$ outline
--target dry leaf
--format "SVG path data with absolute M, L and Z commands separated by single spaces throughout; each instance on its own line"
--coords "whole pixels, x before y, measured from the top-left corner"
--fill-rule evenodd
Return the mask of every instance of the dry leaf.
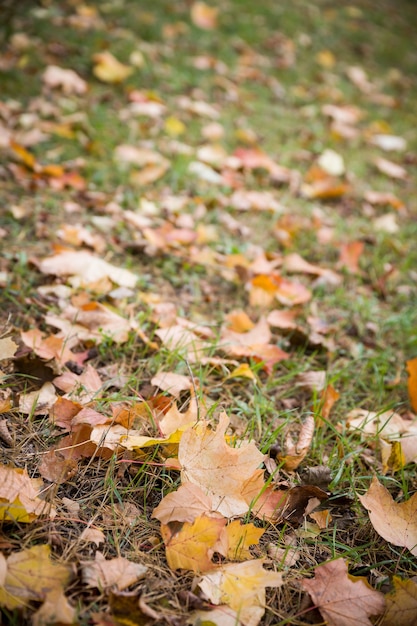
M 19 399 L 19 409 L 22 413 L 30 415 L 47 415 L 49 411 L 57 400 L 56 390 L 53 384 L 47 381 L 40 389 L 26 394 L 22 393 Z
M 105 542 L 105 537 L 104 532 L 97 528 L 86 527 L 80 535 L 79 538 L 80 541 L 95 543 L 97 547 L 101 544 Z
M 239 448 L 232 448 L 225 442 L 225 432 L 229 422 L 227 415 L 222 412 L 216 431 L 211 430 L 205 422 L 200 422 L 193 428 L 186 431 L 183 435 L 180 443 L 178 456 L 182 469 L 181 476 L 184 483 L 190 482 L 198 486 L 208 495 L 212 498 L 212 507 L 226 517 L 230 517 L 245 514 L 249 509 L 248 499 L 244 497 L 245 482 L 253 478 L 264 457 L 253 442 L 243 445 Z
M 225 518 L 212 518 L 204 515 L 195 519 L 193 523 L 185 522 L 179 531 L 173 533 L 169 526 L 161 526 L 161 532 L 166 548 L 166 555 L 169 567 L 174 570 L 179 569 L 184 569 L 199 573 L 207 571 L 214 567 L 211 559 L 214 553 L 215 546 L 219 539 L 222 530 L 226 523 Z
M 238 561 L 244 561 L 253 558 L 249 549 L 251 545 L 258 545 L 260 539 L 264 533 L 266 529 L 258 528 L 253 523 L 241 524 L 240 520 L 234 520 L 223 529 L 220 541 L 225 547 L 224 551 L 217 550 L 229 560 Z
M 413 358 L 415 359 L 408 360 L 406 364 L 408 375 L 408 392 L 410 400 L 411 405 L 414 412 L 417 413 L 417 358 Z
M 205 30 L 213 30 L 217 28 L 218 24 L 218 8 L 210 6 L 201 1 L 193 3 L 191 7 L 191 19 L 194 24 L 198 27 Z
M 5 520 L 12 520 L 27 523 L 33 521 L 37 517 L 41 515 L 47 515 L 51 518 L 55 517 L 56 513 L 55 509 L 50 504 L 45 502 L 38 497 L 38 493 L 43 489 L 43 482 L 39 479 L 31 479 L 26 470 L 10 468 L 11 467 L 0 466 L 0 519 Z
M 380 172 L 392 178 L 401 180 L 405 180 L 408 176 L 407 170 L 398 164 L 384 158 L 380 157 L 375 159 L 375 165 Z
M 72 571 L 70 567 L 52 561 L 50 557 L 50 547 L 46 545 L 40 545 L 13 553 L 8 557 L 6 564 L 7 569 L 3 585 L 0 588 L 0 605 L 9 609 L 22 608 L 26 607 L 28 602 L 34 601 L 41 602 L 48 600 L 53 603 L 56 594 L 61 595 L 64 587 L 70 580 Z M 45 608 L 45 612 L 49 609 Z
M 417 493 L 413 494 L 407 501 L 400 503 L 395 502 L 386 488 L 379 483 L 378 479 L 375 476 L 367 493 L 359 498 L 363 506 L 367 509 L 371 523 L 379 535 L 394 545 L 408 548 L 413 555 L 417 556 Z
M 190 390 L 193 386 L 189 376 L 182 375 L 171 372 L 167 372 L 159 371 L 151 380 L 151 384 L 168 393 L 177 398 L 182 391 Z
M 152 517 L 157 518 L 164 526 L 175 521 L 192 523 L 199 517 L 210 512 L 212 507 L 212 503 L 211 498 L 202 491 L 198 486 L 191 483 L 186 483 L 177 488 L 179 489 L 166 495 L 152 513 Z
M 123 64 L 116 59 L 108 50 L 94 55 L 93 60 L 95 64 L 93 68 L 93 73 L 100 81 L 107 83 L 120 83 L 130 76 L 134 72 L 133 68 Z
M 82 572 L 83 580 L 87 586 L 102 589 L 107 589 L 114 586 L 119 590 L 123 590 L 132 585 L 145 576 L 148 568 L 140 564 L 134 563 L 125 558 L 121 557 L 106 560 L 102 553 L 96 551 L 96 560 L 89 562 L 82 562 Z
M 316 567 L 314 579 L 305 579 L 301 582 L 305 590 L 309 593 L 324 619 L 329 626 L 371 626 L 370 616 L 377 616 L 384 611 L 385 603 L 383 594 L 372 589 L 364 578 L 349 575 L 347 565 L 344 559 L 340 558 Z
M 205 575 L 198 584 L 203 592 L 213 604 L 225 604 L 237 612 L 240 621 L 246 626 L 257 626 L 265 611 L 265 587 L 278 587 L 282 585 L 282 574 L 265 570 L 263 566 L 264 559 L 257 560 L 250 560 L 243 563 L 234 563 L 226 564 Z
M 58 276 L 67 276 L 78 277 L 78 284 L 83 284 L 96 283 L 104 278 L 108 278 L 113 282 L 121 286 L 133 288 L 137 284 L 138 277 L 128 270 L 119 268 L 101 259 L 86 251 L 65 251 L 61 253 L 44 259 L 39 264 L 40 271 L 46 274 L 52 274 Z
M 70 95 L 74 93 L 80 95 L 85 94 L 87 90 L 87 84 L 73 69 L 65 69 L 54 65 L 50 65 L 46 69 L 42 77 L 43 82 L 49 87 L 54 88 L 60 87 L 65 94 Z
M 416 578 L 412 579 L 404 580 L 397 576 L 393 576 L 393 583 L 394 587 L 393 591 L 385 596 L 386 604 L 386 611 L 379 626 L 415 626 L 417 613 L 417 582 Z
M 10 337 L 4 337 L 0 339 L 0 361 L 13 358 L 18 346 Z
M 279 457 L 280 461 L 283 462 L 286 470 L 291 471 L 297 468 L 306 456 L 310 448 L 314 433 L 315 425 L 315 420 L 313 416 L 309 414 L 304 421 L 300 430 L 297 443 L 296 443 L 288 432 L 285 443 L 285 453 Z
M 32 616 L 32 626 L 46 626 L 58 624 L 59 626 L 67 624 L 71 625 L 76 623 L 77 617 L 77 612 L 75 608 L 70 605 L 62 590 L 59 588 L 48 593 L 44 602 L 41 606 Z

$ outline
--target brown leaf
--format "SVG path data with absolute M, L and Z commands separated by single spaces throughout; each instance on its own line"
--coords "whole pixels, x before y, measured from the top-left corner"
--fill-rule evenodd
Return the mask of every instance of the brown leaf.
M 327 562 L 315 568 L 315 577 L 311 579 L 303 579 L 302 585 L 312 598 L 323 618 L 329 626 L 371 626 L 370 616 L 377 616 L 383 612 L 385 606 L 384 595 L 372 589 L 364 578 L 349 575 L 347 565 L 344 559 L 340 558 L 333 561 Z
M 300 430 L 297 442 L 295 443 L 289 432 L 285 442 L 285 453 L 279 456 L 280 461 L 284 463 L 284 468 L 289 471 L 296 469 L 298 467 L 305 457 L 310 448 L 314 433 L 315 425 L 315 421 L 313 416 L 309 414 L 306 418 Z
M 177 488 L 179 489 L 166 495 L 152 513 L 152 517 L 157 518 L 164 526 L 175 521 L 193 523 L 196 518 L 208 513 L 212 511 L 212 503 L 211 498 L 202 491 L 197 485 L 190 483 L 186 483 Z
M 51 518 L 55 517 L 56 513 L 55 509 L 50 505 L 39 498 L 38 493 L 43 489 L 43 482 L 39 479 L 31 479 L 25 470 L 11 468 L 0 465 L 0 519 L 7 520 L 15 520 L 19 522 L 30 522 L 40 515 L 47 515 Z
M 387 541 L 395 545 L 408 548 L 413 555 L 417 556 L 417 492 L 406 501 L 401 503 L 396 503 L 386 488 L 379 483 L 378 479 L 374 477 L 370 487 L 366 494 L 358 497 L 362 504 L 368 511 L 370 520 L 377 533 Z
M 121 557 L 106 560 L 102 553 L 96 551 L 96 561 L 82 562 L 82 571 L 83 581 L 90 587 L 95 587 L 101 589 L 107 589 L 114 586 L 119 590 L 123 590 L 144 577 L 148 568 L 140 564 L 134 563 L 125 558 Z

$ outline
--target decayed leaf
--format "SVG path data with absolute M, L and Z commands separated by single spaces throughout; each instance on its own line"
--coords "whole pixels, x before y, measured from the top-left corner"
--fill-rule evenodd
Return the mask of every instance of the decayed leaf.
M 0 605 L 10 609 L 21 608 L 26 606 L 28 602 L 33 601 L 43 602 L 47 600 L 52 603 L 57 594 L 61 595 L 64 587 L 69 581 L 71 577 L 71 568 L 65 565 L 54 562 L 50 558 L 50 547 L 46 545 L 40 545 L 13 553 L 7 559 L 7 568 L 4 583 L 0 588 Z M 43 610 L 47 613 L 47 607 Z
M 257 449 L 254 441 L 239 448 L 232 448 L 225 442 L 225 432 L 229 422 L 227 415 L 222 412 L 217 429 L 212 431 L 206 423 L 200 422 L 193 428 L 186 431 L 183 435 L 180 443 L 178 456 L 182 469 L 181 476 L 184 483 L 190 482 L 197 485 L 212 498 L 213 508 L 226 517 L 246 514 L 251 499 L 244 495 L 245 484 L 256 476 L 257 469 L 264 459 L 264 455 Z
M 218 518 L 209 517 L 204 515 L 195 519 L 193 523 L 185 522 L 182 527 L 178 532 L 172 532 L 168 526 L 161 526 L 161 532 L 166 548 L 166 555 L 168 563 L 171 569 L 184 569 L 199 573 L 207 571 L 213 568 L 212 557 L 214 553 L 215 546 L 219 539 L 222 530 L 226 523 L 226 519 L 217 517 Z
M 372 589 L 363 577 L 355 577 L 348 574 L 348 568 L 344 559 L 340 558 L 318 566 L 315 570 L 315 577 L 311 579 L 304 579 L 302 583 L 305 590 L 309 593 L 324 619 L 329 626 L 371 626 L 370 616 L 376 616 L 382 613 L 385 607 L 384 595 Z
M 386 611 L 379 626 L 415 626 L 417 613 L 417 582 L 416 578 L 404 580 L 397 576 L 393 577 L 394 590 L 385 596 L 386 604 Z
M 282 585 L 282 574 L 265 570 L 263 566 L 264 560 L 258 559 L 239 563 L 232 563 L 224 565 L 205 575 L 198 584 L 203 592 L 213 604 L 225 604 L 237 612 L 240 621 L 247 626 L 257 626 L 265 611 L 265 587 L 278 587 Z
M 55 387 L 50 382 L 46 382 L 40 389 L 26 394 L 22 394 L 19 399 L 19 409 L 22 413 L 30 415 L 46 415 L 52 407 L 57 399 Z
M 417 414 L 417 358 L 413 358 L 415 359 L 408 360 L 406 364 L 407 365 L 408 379 L 408 391 L 412 408 Z
M 387 541 L 398 546 L 407 547 L 413 555 L 417 556 L 417 492 L 407 501 L 400 503 L 396 503 L 386 488 L 374 477 L 370 487 L 366 494 L 358 497 L 362 504 L 368 511 L 370 520 L 377 533 Z
M 41 515 L 47 515 L 51 518 L 55 517 L 56 513 L 54 507 L 39 498 L 38 494 L 43 487 L 43 482 L 39 479 L 31 479 L 25 470 L 0 466 L 0 519 L 5 520 L 13 520 L 26 523 L 33 521 L 37 517 Z
M 140 564 L 131 562 L 127 559 L 122 557 L 106 560 L 102 553 L 96 551 L 96 560 L 89 562 L 82 562 L 82 571 L 83 581 L 90 587 L 96 587 L 100 589 L 107 589 L 113 586 L 120 590 L 124 589 L 135 583 L 145 576 L 148 568 Z
M 93 58 L 95 64 L 93 68 L 93 72 L 96 77 L 103 82 L 108 83 L 120 83 L 130 76 L 134 70 L 133 68 L 123 64 L 119 61 L 109 52 L 109 51 L 105 51 L 100 53 L 95 54 Z

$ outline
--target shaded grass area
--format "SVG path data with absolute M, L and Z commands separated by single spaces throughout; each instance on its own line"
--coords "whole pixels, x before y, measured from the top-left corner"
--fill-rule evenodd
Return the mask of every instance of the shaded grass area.
M 269 592 L 265 624 L 310 624 L 315 616 L 298 581 L 319 563 L 341 555 L 349 560 L 354 575 L 365 575 L 374 586 L 387 590 L 392 574 L 411 576 L 416 565 L 408 553 L 379 539 L 358 501 L 376 471 L 395 497 L 410 497 L 416 490 L 415 464 L 383 476 L 376 437 L 374 450 L 345 428 L 346 412 L 356 407 L 377 411 L 394 410 L 407 415 L 409 409 L 404 362 L 417 354 L 416 284 L 417 240 L 415 181 L 417 134 L 414 122 L 417 96 L 414 3 L 372 3 L 364 0 L 337 4 L 325 2 L 237 2 L 219 3 L 220 27 L 206 32 L 190 24 L 188 3 L 155 1 L 152 6 L 127 0 L 103 4 L 92 2 L 102 22 L 86 31 L 68 22 L 78 3 L 52 3 L 15 18 L 14 31 L 31 37 L 29 47 L 18 51 L 10 39 L 1 72 L 3 102 L 16 102 L 16 132 L 25 127 L 21 116 L 39 95 L 59 109 L 62 126 L 30 148 L 40 163 L 74 163 L 80 158 L 88 192 L 19 182 L 10 174 L 8 155 L 1 160 L 3 259 L 0 269 L 8 273 L 0 294 L 1 320 L 23 330 L 35 327 L 51 332 L 43 318 L 48 311 L 60 312 L 55 302 L 41 298 L 37 288 L 49 281 L 36 270 L 36 259 L 49 254 L 62 222 L 81 222 L 94 232 L 109 203 L 116 202 L 125 210 L 136 210 L 144 198 L 163 207 L 167 194 L 184 195 L 191 199 L 193 216 L 205 205 L 200 222 L 216 229 L 216 238 L 208 246 L 223 255 L 246 254 L 254 243 L 270 254 L 296 252 L 322 267 L 336 267 L 339 257 L 338 247 L 319 243 L 316 223 L 333 228 L 335 242 L 361 241 L 365 244 L 357 274 L 339 267 L 344 279 L 340 285 L 314 285 L 312 304 L 300 314 L 305 328 L 309 314 L 326 320 L 336 347 L 329 351 L 312 346 L 307 337 L 275 332 L 273 341 L 292 354 L 268 376 L 257 363 L 251 362 L 257 381 L 224 380 L 228 372 L 197 364 L 190 366 L 206 397 L 235 416 L 232 425 L 241 437 L 252 437 L 266 455 L 275 444 L 282 449 L 288 427 L 296 429 L 319 402 L 317 395 L 297 385 L 299 374 L 324 369 L 341 396 L 327 424 L 317 430 L 303 468 L 324 464 L 331 469 L 331 493 L 347 501 L 333 506 L 334 524 L 317 535 L 300 531 L 301 560 L 288 574 L 284 588 Z M 157 523 L 150 516 L 161 498 L 179 485 L 178 475 L 161 467 L 162 456 L 156 447 L 149 456 L 83 460 L 80 472 L 62 485 L 48 484 L 47 497 L 60 502 L 64 496 L 80 503 L 79 517 L 70 520 L 64 515 L 49 523 L 6 524 L 4 531 L 13 550 L 46 541 L 65 562 L 91 557 L 96 548 L 79 540 L 82 527 L 92 523 L 106 530 L 105 556 L 121 555 L 151 565 L 145 590 L 147 601 L 171 624 L 182 624 L 192 610 L 180 592 L 190 590 L 192 575 L 168 570 Z M 245 173 L 246 189 L 272 190 L 294 221 L 288 248 L 274 234 L 279 217 L 267 211 L 238 212 L 218 199 L 233 190 L 191 176 L 187 167 L 194 156 L 172 151 L 172 139 L 196 149 L 206 143 L 201 130 L 210 120 L 182 111 L 177 100 L 183 95 L 217 106 L 224 135 L 221 141 L 228 154 L 242 146 L 258 146 L 282 165 L 297 170 L 303 178 L 316 158 L 328 147 L 344 155 L 351 191 L 345 196 L 328 200 L 310 199 L 284 185 L 274 185 L 263 169 Z M 139 273 L 138 291 L 176 303 L 179 315 L 211 326 L 217 334 L 227 312 L 242 307 L 255 321 L 266 311 L 249 303 L 244 283 L 166 249 L 149 256 L 137 242 L 129 224 L 119 217 L 104 234 L 106 259 Z M 182 356 L 163 347 L 155 353 L 134 336 L 121 346 L 108 339 L 95 348 L 93 363 L 97 368 L 116 363 L 128 378 L 123 389 L 111 388 L 102 404 L 152 395 L 151 379 L 160 369 L 189 374 Z M 25 468 L 36 477 L 40 455 L 61 439 L 47 417 L 27 418 L 15 410 L 10 414 L 14 445 L 4 448 L 5 462 Z M 130 171 L 115 160 L 114 149 L 122 143 L 151 145 L 171 159 L 171 167 L 163 178 L 143 187 L 131 184 Z M 143 116 L 126 120 L 120 114 L 134 89 L 153 93 L 185 127 L 178 137 L 169 136 L 163 120 Z M 136 49 L 144 55 L 143 65 L 120 85 L 105 85 L 92 75 L 92 55 L 107 49 L 125 63 Z M 407 167 L 408 177 L 399 181 L 381 174 L 373 164 L 382 151 L 367 140 L 375 131 L 405 137 L 406 153 L 381 154 Z M 88 93 L 76 98 L 43 89 L 41 75 L 48 63 L 71 68 L 88 81 Z M 356 105 L 363 113 L 359 135 L 348 141 L 334 135 L 321 109 L 327 103 Z M 394 233 L 375 230 L 375 219 L 392 208 L 368 206 L 362 196 L 367 189 L 395 193 L 407 208 L 395 215 L 400 229 Z M 80 624 L 90 624 L 93 614 L 108 607 L 107 594 L 85 589 L 78 577 L 67 595 L 79 611 Z M 392 99 L 389 106 L 357 88 L 346 75 L 350 66 L 361 66 L 380 92 Z M 24 388 L 33 389 L 46 372 L 26 372 L 22 363 L 20 373 L 12 372 L 3 385 L 17 395 Z M 130 310 L 153 340 L 155 328 L 150 308 L 136 295 L 129 300 Z M 221 221 L 224 211 L 235 218 L 248 234 L 228 232 Z M 276 542 L 291 530 L 286 526 L 268 528 L 267 534 Z M 330 50 L 334 57 L 329 67 L 317 62 L 317 54 Z M 4 612 L 9 623 L 22 623 L 21 612 Z M 78 202 L 82 213 L 65 212 L 65 202 Z M 195 57 L 205 56 L 209 69 L 196 69 Z M 291 485 L 300 482 L 300 473 L 284 475 Z M 23 219 L 10 208 L 16 205 L 25 207 Z M 128 515 L 128 504 L 136 507 L 133 518 Z M 167 587 L 176 589 L 167 597 Z

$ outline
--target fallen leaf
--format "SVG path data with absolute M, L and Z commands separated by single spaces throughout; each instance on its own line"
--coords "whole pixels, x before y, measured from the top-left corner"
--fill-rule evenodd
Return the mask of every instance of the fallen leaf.
M 174 570 L 179 569 L 184 569 L 199 573 L 207 571 L 214 567 L 212 560 L 215 546 L 219 539 L 222 530 L 226 523 L 226 519 L 222 518 L 214 518 L 203 515 L 203 516 L 196 518 L 193 523 L 185 522 L 179 531 L 174 532 L 167 526 L 161 526 L 161 532 L 166 548 L 166 555 L 169 567 Z
M 379 157 L 374 160 L 375 165 L 380 172 L 392 178 L 401 180 L 405 180 L 408 176 L 407 170 L 398 164 L 384 158 Z
M 62 590 L 58 588 L 47 593 L 45 601 L 41 606 L 32 616 L 32 622 L 33 626 L 44 626 L 52 624 L 57 624 L 61 625 L 68 624 L 70 625 L 76 623 L 77 617 L 77 612 L 75 608 L 70 605 Z
M 406 361 L 406 365 L 408 376 L 408 392 L 410 400 L 411 405 L 414 412 L 417 413 L 417 358 Z
M 165 496 L 154 510 L 152 516 L 160 521 L 163 525 L 167 525 L 171 522 L 177 521 L 193 523 L 197 518 L 209 513 L 212 509 L 212 503 L 211 498 L 207 495 L 196 485 L 192 483 L 185 483 L 176 490 L 170 493 Z
M 267 570 L 263 567 L 264 559 L 248 560 L 243 563 L 232 563 L 226 564 L 203 576 L 198 585 L 203 592 L 213 604 L 219 605 L 224 604 L 228 606 L 237 613 L 241 622 L 246 626 L 256 626 L 264 615 L 266 603 L 265 592 L 265 587 L 278 587 L 282 585 L 282 574 Z
M 241 524 L 240 520 L 234 520 L 223 529 L 220 541 L 225 543 L 225 550 L 220 553 L 229 560 L 236 561 L 244 561 L 253 558 L 249 549 L 251 545 L 258 545 L 260 539 L 265 532 L 265 529 L 257 528 L 253 523 Z
M 311 446 L 315 428 L 315 421 L 314 416 L 310 415 L 305 418 L 299 433 L 297 442 L 294 441 L 290 433 L 288 433 L 285 442 L 285 447 L 284 454 L 279 456 L 279 460 L 283 463 L 286 470 L 291 471 L 297 468 L 306 456 Z
M 303 588 L 309 593 L 324 619 L 329 626 L 371 626 L 370 616 L 380 615 L 384 611 L 385 603 L 383 594 L 373 589 L 363 577 L 356 577 L 348 574 L 348 568 L 344 559 L 340 558 L 333 561 L 327 562 L 315 568 L 315 577 L 311 579 L 303 579 L 302 584 Z
M 216 431 L 211 430 L 206 423 L 200 422 L 197 426 L 186 431 L 180 441 L 178 457 L 182 468 L 181 475 L 183 483 L 190 482 L 198 486 L 208 495 L 212 498 L 212 508 L 226 517 L 245 514 L 249 509 L 249 504 L 243 494 L 245 482 L 253 477 L 258 467 L 262 463 L 264 456 L 256 447 L 254 441 L 239 448 L 232 448 L 225 442 L 225 433 L 229 420 L 226 414 L 222 412 Z
M 0 519 L 7 520 L 16 521 L 20 523 L 26 523 L 31 522 L 41 515 L 46 515 L 50 518 L 55 517 L 56 513 L 55 509 L 48 503 L 39 498 L 38 493 L 42 491 L 43 487 L 43 481 L 39 479 L 34 479 L 30 478 L 26 470 L 7 467 L 0 465 Z
M 48 600 L 53 603 L 56 598 L 56 594 L 61 595 L 64 587 L 70 580 L 72 573 L 71 567 L 52 561 L 50 557 L 50 547 L 46 545 L 38 545 L 31 548 L 12 553 L 7 559 L 6 565 L 7 567 L 4 585 L 0 587 L 0 605 L 12 610 L 16 608 L 25 608 L 30 601 L 44 602 Z M 48 607 L 43 610 L 47 612 Z
M 99 589 L 107 589 L 114 586 L 119 590 L 125 589 L 144 577 L 148 569 L 146 566 L 132 562 L 125 558 L 121 557 L 106 560 L 102 553 L 97 551 L 95 557 L 95 561 L 85 561 L 81 563 L 83 582 L 90 587 L 95 587 Z
M 340 254 L 338 264 L 339 267 L 343 267 L 347 269 L 350 273 L 356 274 L 360 273 L 359 262 L 360 258 L 363 253 L 365 246 L 364 242 L 360 241 L 353 241 L 348 243 L 344 243 L 340 245 Z
M 120 83 L 129 77 L 134 72 L 133 68 L 123 64 L 115 58 L 113 54 L 108 51 L 103 51 L 105 52 L 98 53 L 93 56 L 94 65 L 93 68 L 93 73 L 100 81 L 107 83 Z
M 417 493 L 413 494 L 407 501 L 399 503 L 395 502 L 386 488 L 374 477 L 370 487 L 365 495 L 358 496 L 362 504 L 368 511 L 370 520 L 377 533 L 387 541 L 395 545 L 408 548 L 413 555 L 417 556 Z
M 194 24 L 198 27 L 205 30 L 213 30 L 217 28 L 218 24 L 218 8 L 210 6 L 203 2 L 199 1 L 195 2 L 191 5 L 191 19 Z
M 385 596 L 386 604 L 386 610 L 379 626 L 415 626 L 417 611 L 417 583 L 416 579 L 402 579 L 398 576 L 393 576 L 393 583 L 394 587 L 393 591 Z
M 88 527 L 83 530 L 79 537 L 79 540 L 82 541 L 95 543 L 97 547 L 101 544 L 105 542 L 105 536 L 102 530 L 95 528 Z
M 65 69 L 54 65 L 50 65 L 45 70 L 42 77 L 43 82 L 49 87 L 54 88 L 61 88 L 65 95 L 75 94 L 80 95 L 87 93 L 87 84 L 73 69 Z
M 57 399 L 56 390 L 54 386 L 51 382 L 45 382 L 39 390 L 27 393 L 22 393 L 19 399 L 19 410 L 23 413 L 29 415 L 47 415 Z
M 0 361 L 13 358 L 18 346 L 10 337 L 4 337 L 0 339 Z
M 151 384 L 177 398 L 182 391 L 190 390 L 193 387 L 192 382 L 189 376 L 182 375 L 171 372 L 159 371 L 151 380 Z
M 116 267 L 86 251 L 64 251 L 59 254 L 43 259 L 39 264 L 39 268 L 42 273 L 60 276 L 70 276 L 79 278 L 78 284 L 83 284 L 96 283 L 104 278 L 108 278 L 115 283 L 121 286 L 128 287 L 133 287 L 137 284 L 138 277 L 128 270 Z
M 374 134 L 370 140 L 372 144 L 381 148 L 386 151 L 404 151 L 407 147 L 407 143 L 405 139 L 401 137 L 393 135 L 385 134 Z

